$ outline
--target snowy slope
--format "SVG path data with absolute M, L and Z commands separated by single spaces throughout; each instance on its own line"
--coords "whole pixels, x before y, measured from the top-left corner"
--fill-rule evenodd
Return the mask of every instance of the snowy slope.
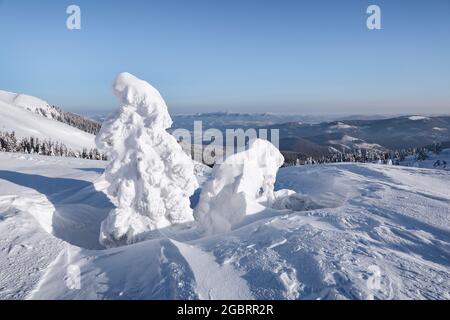
M 81 150 L 84 148 L 95 148 L 94 136 L 78 129 L 52 119 L 57 115 L 57 110 L 49 106 L 45 101 L 29 96 L 0 91 L 0 131 L 4 131 L 8 132 L 15 131 L 17 137 L 37 137 L 41 139 L 49 139 L 63 143 L 68 147 L 74 150 Z
M 340 140 L 332 140 L 328 141 L 329 143 L 333 145 L 338 146 L 343 149 L 346 149 L 351 150 L 356 148 L 368 150 L 384 150 L 384 149 L 381 145 L 372 143 L 368 143 L 364 141 L 354 137 L 348 135 L 344 135 Z
M 0 100 L 9 104 L 32 112 L 48 118 L 53 119 L 57 118 L 60 114 L 59 110 L 49 105 L 49 103 L 45 101 L 35 97 L 23 94 L 19 94 L 11 92 L 0 90 Z
M 365 164 L 345 164 L 283 168 L 279 171 L 276 187 L 292 189 L 299 193 L 286 202 L 288 209 L 282 211 L 269 209 L 262 213 L 250 216 L 228 233 L 205 238 L 188 225 L 154 232 L 153 239 L 133 245 L 104 250 L 98 243 L 99 224 L 113 205 L 102 191 L 106 186 L 101 178 L 104 162 L 0 153 L 0 298 L 117 299 L 206 299 L 214 298 L 255 299 L 450 299 L 450 171 Z M 68 270 L 77 267 L 81 275 L 80 290 L 67 287 Z M 210 170 L 198 164 L 196 170 L 200 182 L 204 181 Z
M 405 160 L 401 162 L 401 165 L 406 166 L 412 167 L 416 167 L 432 169 L 438 169 L 450 171 L 450 149 L 445 149 L 439 154 L 435 154 L 430 152 L 428 155 L 428 159 L 421 161 L 417 161 L 414 156 L 408 156 Z

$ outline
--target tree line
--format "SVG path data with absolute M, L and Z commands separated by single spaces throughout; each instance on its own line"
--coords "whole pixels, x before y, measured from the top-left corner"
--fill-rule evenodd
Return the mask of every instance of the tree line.
M 49 139 L 40 139 L 36 137 L 30 137 L 20 138 L 16 137 L 15 132 L 0 132 L 0 152 L 12 152 L 30 154 L 34 154 L 50 156 L 69 157 L 86 159 L 97 160 L 107 160 L 107 156 L 95 148 L 90 149 L 84 148 L 81 150 L 73 150 L 69 148 L 63 143 Z
M 51 106 L 57 111 L 57 115 L 54 119 L 58 121 L 79 129 L 90 134 L 97 135 L 101 127 L 100 123 L 94 120 L 87 118 L 81 116 L 77 114 L 65 111 L 55 106 Z
M 431 152 L 438 154 L 443 150 L 443 146 L 440 142 L 433 145 L 419 148 L 410 148 L 391 151 L 387 151 L 362 149 L 355 149 L 340 153 L 333 153 L 324 155 L 317 157 L 307 156 L 292 152 L 281 152 L 285 158 L 285 166 L 312 164 L 337 163 L 346 162 L 369 163 L 381 163 L 388 164 L 386 163 L 399 164 L 409 156 L 413 156 L 416 161 L 423 161 L 429 158 L 428 154 Z

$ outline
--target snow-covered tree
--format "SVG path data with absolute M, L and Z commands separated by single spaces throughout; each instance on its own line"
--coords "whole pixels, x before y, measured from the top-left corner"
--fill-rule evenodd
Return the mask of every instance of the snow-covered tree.
M 121 105 L 119 110 L 104 122 L 96 140 L 99 149 L 105 151 L 110 161 L 105 171 L 105 178 L 111 184 L 106 192 L 116 200 L 117 208 L 112 210 L 106 220 L 102 222 L 100 241 L 107 246 L 111 246 L 135 242 L 144 237 L 147 232 L 174 224 L 192 221 L 193 217 L 189 198 L 198 186 L 192 160 L 185 154 L 175 138 L 166 131 L 173 124 L 164 101 L 158 91 L 149 84 L 128 73 L 122 73 L 115 80 L 113 90 Z
M 250 142 L 247 150 L 228 156 L 222 164 L 216 164 L 213 170 L 211 179 L 203 186 L 198 205 L 195 212 L 195 216 L 202 226 L 205 232 L 212 234 L 229 231 L 232 227 L 242 221 L 245 216 L 262 211 L 267 206 L 271 206 L 275 199 L 274 186 L 277 172 L 284 162 L 284 158 L 275 146 L 266 140 L 257 139 Z

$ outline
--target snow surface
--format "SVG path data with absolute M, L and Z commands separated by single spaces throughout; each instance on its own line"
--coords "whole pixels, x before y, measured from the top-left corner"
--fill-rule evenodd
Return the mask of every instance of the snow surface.
M 115 199 L 116 206 L 102 224 L 100 239 L 103 244 L 109 246 L 128 244 L 141 240 L 151 231 L 169 226 L 194 221 L 189 198 L 198 187 L 194 172 L 193 162 L 184 152 L 174 137 L 166 131 L 172 124 L 165 102 L 157 90 L 147 83 L 128 73 L 122 73 L 115 80 L 113 90 L 121 104 L 121 108 L 104 122 L 96 140 L 98 148 L 107 154 L 110 161 L 105 172 L 105 179 L 110 185 L 106 192 Z
M 4 91 L 0 91 L 0 131 L 15 132 L 16 136 L 20 138 L 37 137 L 44 140 L 51 139 L 51 140 L 64 143 L 67 147 L 80 152 L 84 148 L 95 148 L 94 136 L 83 131 L 52 119 L 54 117 L 56 110 L 50 107 L 46 102 L 34 97 L 12 93 Z
M 45 101 L 35 97 L 23 94 L 19 94 L 0 90 L 0 100 L 9 104 L 32 112 L 50 119 L 54 119 L 60 115 L 59 111 L 55 108 L 49 105 L 49 103 Z
M 381 145 L 373 143 L 369 143 L 365 142 L 364 141 L 354 137 L 348 135 L 344 135 L 340 140 L 332 140 L 328 141 L 329 143 L 334 145 L 338 145 L 344 148 L 351 149 L 356 147 L 362 149 L 372 149 L 379 150 L 384 148 Z
M 423 116 L 411 116 L 407 118 L 412 121 L 428 120 L 430 118 Z
M 342 130 L 355 129 L 358 127 L 354 126 L 341 122 L 339 122 L 335 125 L 333 125 L 329 127 L 329 129 L 334 130 Z
M 360 142 L 362 143 L 359 143 L 353 144 L 360 149 L 364 149 L 367 150 L 371 149 L 376 150 L 381 150 L 385 149 L 385 148 L 378 144 L 374 143 Z
M 328 141 L 330 144 L 339 145 L 346 147 L 348 147 L 352 145 L 355 141 L 360 141 L 359 139 L 348 135 L 344 135 L 340 140 L 332 140 Z
M 212 298 L 283 299 L 450 299 L 450 171 L 368 164 L 336 164 L 280 168 L 274 188 L 281 198 L 294 197 L 305 204 L 286 209 L 266 209 L 258 214 L 247 216 L 228 233 L 206 237 L 192 228 L 169 228 L 153 239 L 117 248 L 105 249 L 99 244 L 100 224 L 114 205 L 104 192 L 109 184 L 101 179 L 105 162 L 65 158 L 0 153 L 0 299 L 208 299 Z M 70 289 L 67 285 L 69 270 L 80 269 L 80 289 Z M 197 164 L 198 181 L 206 181 L 210 169 Z

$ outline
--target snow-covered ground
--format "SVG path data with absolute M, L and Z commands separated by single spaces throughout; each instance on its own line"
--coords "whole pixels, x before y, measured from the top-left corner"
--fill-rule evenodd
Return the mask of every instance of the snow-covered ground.
M 348 135 L 344 135 L 340 140 L 333 140 L 327 141 L 331 144 L 337 146 L 342 149 L 352 150 L 356 148 L 360 149 L 371 150 L 383 150 L 383 147 L 381 145 L 373 143 L 368 143 L 364 141 L 354 137 Z
M 50 119 L 54 119 L 60 116 L 60 112 L 56 108 L 52 107 L 49 103 L 41 99 L 31 96 L 25 94 L 21 94 L 0 90 L 0 101 L 8 104 L 31 112 Z
M 40 139 L 46 140 L 50 139 L 57 142 L 61 142 L 69 148 L 79 151 L 85 148 L 95 148 L 95 136 L 61 122 L 54 120 L 58 111 L 50 106 L 47 102 L 31 96 L 12 93 L 0 90 L 0 131 L 6 132 L 10 132 L 14 131 L 17 137 L 22 138 L 36 137 Z
M 72 299 L 291 299 L 450 299 L 450 172 L 442 170 L 367 164 L 344 164 L 280 168 L 275 189 L 291 189 L 297 192 L 284 202 L 286 210 L 267 209 L 263 212 L 248 216 L 228 233 L 204 237 L 189 224 L 156 231 L 148 241 L 106 250 L 98 242 L 101 222 L 114 206 L 103 191 L 107 186 L 101 177 L 105 162 L 63 158 L 0 153 L 0 299 Z M 196 164 L 196 173 L 200 183 L 204 182 L 211 170 Z M 80 286 L 73 285 L 79 273 Z M 193 206 L 198 200 L 198 194 L 192 198 Z
M 428 120 L 429 120 L 429 118 L 424 116 L 410 116 L 408 119 L 412 121 Z

